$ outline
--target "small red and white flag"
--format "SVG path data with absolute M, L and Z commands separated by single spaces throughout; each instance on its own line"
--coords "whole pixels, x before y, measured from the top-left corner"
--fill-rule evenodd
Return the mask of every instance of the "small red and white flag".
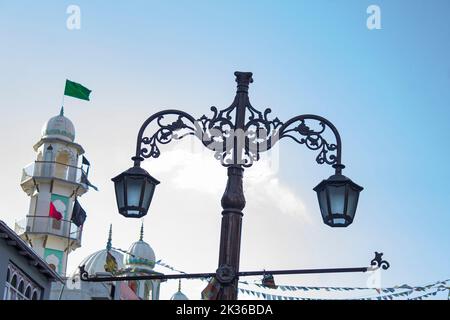
M 50 202 L 49 215 L 50 217 L 54 218 L 59 221 L 59 219 L 60 221 L 63 217 L 62 213 L 57 210 L 53 203 L 54 202 Z

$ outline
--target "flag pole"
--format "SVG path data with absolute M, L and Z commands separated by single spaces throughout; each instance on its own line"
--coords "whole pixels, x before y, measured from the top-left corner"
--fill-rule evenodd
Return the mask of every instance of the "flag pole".
M 66 81 L 64 84 L 64 88 L 62 97 L 61 102 L 61 107 L 64 107 L 65 99 L 65 89 Z

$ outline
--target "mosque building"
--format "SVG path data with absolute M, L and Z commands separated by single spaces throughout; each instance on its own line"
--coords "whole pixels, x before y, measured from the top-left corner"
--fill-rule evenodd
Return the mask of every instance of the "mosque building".
M 86 194 L 92 186 L 88 180 L 89 162 L 83 156 L 85 151 L 81 145 L 75 142 L 75 126 L 64 114 L 62 107 L 59 115 L 53 117 L 44 124 L 40 140 L 34 145 L 36 160 L 24 168 L 20 184 L 23 190 L 30 198 L 29 210 L 26 218 L 15 223 L 15 231 L 20 237 L 63 281 L 53 283 L 49 299 L 66 300 L 72 299 L 81 300 L 93 299 L 124 300 L 159 300 L 161 280 L 120 281 L 114 282 L 87 282 L 79 280 L 79 267 L 70 273 L 67 269 L 67 262 L 70 253 L 81 247 L 84 219 L 75 216 L 79 213 L 77 198 Z M 90 275 L 142 275 L 161 274 L 153 270 L 156 263 L 155 253 L 149 244 L 144 241 L 144 229 L 142 224 L 138 241 L 133 242 L 128 251 L 112 248 L 112 226 L 110 226 L 109 235 L 106 247 L 89 255 L 80 263 Z M 180 287 L 178 291 L 172 296 L 171 300 L 187 300 Z M 108 257 L 115 262 L 112 270 L 108 265 Z
M 97 282 L 88 282 L 80 281 L 79 272 L 79 267 L 83 265 L 85 270 L 89 275 L 104 276 L 111 275 L 111 270 L 107 271 L 108 267 L 108 255 L 112 255 L 115 265 L 114 275 L 119 276 L 161 274 L 154 271 L 155 261 L 155 255 L 153 250 L 148 243 L 143 240 L 143 225 L 141 228 L 141 232 L 139 240 L 133 243 L 126 253 L 112 247 L 112 226 L 110 226 L 109 235 L 106 247 L 91 254 L 85 257 L 68 280 L 65 285 L 54 285 L 51 298 L 59 300 L 107 300 L 159 300 L 160 284 L 162 280 L 151 280 L 108 282 L 101 283 Z

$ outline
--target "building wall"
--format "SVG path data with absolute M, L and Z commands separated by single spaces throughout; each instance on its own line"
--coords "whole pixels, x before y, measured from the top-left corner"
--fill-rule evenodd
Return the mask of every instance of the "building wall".
M 98 299 L 105 300 L 120 300 L 120 288 L 116 284 L 112 284 L 116 287 L 114 297 L 111 298 L 111 283 L 88 282 L 80 281 L 78 278 L 76 283 L 72 284 L 70 283 L 71 279 L 66 277 L 66 283 L 64 286 L 60 283 L 53 283 L 51 290 L 50 300 L 93 300 Z
M 30 264 L 28 259 L 24 257 L 17 252 L 16 248 L 7 244 L 5 239 L 0 238 L 0 300 L 3 299 L 7 274 L 7 268 L 9 263 L 12 262 L 26 274 L 30 278 L 37 284 L 42 288 L 42 300 L 48 300 L 50 294 L 51 282 L 34 267 Z

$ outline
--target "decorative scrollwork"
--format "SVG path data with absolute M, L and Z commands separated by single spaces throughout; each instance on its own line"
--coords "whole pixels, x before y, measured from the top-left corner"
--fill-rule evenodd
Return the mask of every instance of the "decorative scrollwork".
M 257 110 L 249 103 L 246 108 L 249 113 L 248 121 L 245 125 L 245 136 L 244 167 L 249 167 L 256 161 L 260 160 L 260 153 L 270 150 L 273 144 L 278 140 L 279 130 L 283 123 L 277 118 L 270 120 L 267 116 L 273 111 L 267 107 L 263 113 Z
M 327 120 L 317 116 L 311 115 L 298 116 L 283 124 L 278 118 L 268 119 L 272 109 L 267 108 L 264 112 L 258 111 L 248 103 L 246 109 L 249 115 L 243 130 L 236 130 L 231 114 L 237 107 L 233 105 L 220 111 L 215 107 L 210 107 L 213 114 L 209 119 L 205 114 L 197 120 L 180 111 L 167 111 L 154 115 L 152 120 L 145 124 L 145 129 L 154 119 L 158 128 L 151 136 L 141 137 L 138 141 L 139 146 L 138 155 L 144 158 L 158 158 L 161 153 L 159 146 L 170 143 L 173 139 L 180 139 L 191 134 L 197 136 L 206 147 L 214 151 L 214 157 L 225 166 L 233 165 L 237 162 L 245 167 L 249 167 L 256 161 L 260 160 L 260 153 L 270 150 L 280 138 L 288 137 L 300 144 L 304 144 L 311 150 L 319 150 L 316 160 L 319 164 L 327 164 L 332 165 L 340 163 L 340 139 L 336 130 Z M 335 135 L 336 143 L 330 143 L 323 135 L 328 127 Z M 305 123 L 309 120 L 316 120 L 319 129 L 313 129 Z M 176 116 L 175 120 L 164 123 L 165 116 Z M 240 158 L 236 160 L 236 154 L 240 154 Z
M 220 111 L 214 106 L 210 107 L 213 114 L 211 118 L 208 118 L 205 114 L 197 120 L 198 125 L 197 126 L 201 128 L 201 141 L 206 147 L 215 152 L 214 157 L 224 165 L 228 163 L 231 152 L 227 146 L 234 133 L 234 126 L 231 114 L 236 108 L 233 104 L 229 107 Z
M 388 261 L 382 259 L 383 253 L 381 253 L 375 252 L 375 257 L 371 262 L 372 271 L 373 270 L 379 269 L 380 267 L 384 270 L 387 270 L 390 266 L 389 262 L 386 262 Z
M 87 281 L 89 279 L 89 275 L 87 271 L 85 269 L 85 265 L 81 265 L 83 266 L 79 266 L 80 278 L 83 281 Z
M 300 144 L 304 144 L 309 150 L 320 151 L 315 160 L 320 164 L 334 165 L 339 171 L 342 167 L 341 162 L 341 143 L 339 134 L 334 126 L 327 119 L 313 115 L 304 115 L 295 117 L 284 123 L 277 118 L 269 119 L 271 109 L 267 108 L 262 112 L 253 107 L 250 103 L 247 90 L 251 79 L 250 74 L 237 73 L 238 90 L 232 105 L 219 111 L 214 105 L 210 109 L 213 115 L 209 117 L 205 115 L 196 120 L 190 115 L 180 110 L 166 110 L 153 115 L 145 121 L 139 133 L 138 137 L 135 161 L 141 161 L 145 158 L 157 158 L 161 155 L 160 145 L 165 145 L 175 139 L 180 139 L 186 136 L 193 135 L 197 136 L 207 148 L 214 151 L 214 157 L 225 166 L 240 165 L 247 168 L 260 159 L 260 154 L 271 149 L 280 138 L 288 137 Z M 157 128 L 151 136 L 144 136 L 144 130 L 155 120 Z M 335 141 L 328 141 L 328 134 L 330 129 Z M 312 122 L 316 122 L 316 128 L 312 127 Z M 166 117 L 172 117 L 171 121 L 167 121 Z
M 277 132 L 282 123 L 279 119 L 269 120 L 268 116 L 272 109 L 266 109 L 263 113 L 257 110 L 248 102 L 246 106 L 249 115 L 247 119 L 248 121 L 242 129 L 240 130 L 235 127 L 234 119 L 231 114 L 237 107 L 235 102 L 229 107 L 220 111 L 215 107 L 210 107 L 213 114 L 210 119 L 205 115 L 198 119 L 198 126 L 202 132 L 202 141 L 204 145 L 215 152 L 214 157 L 221 161 L 222 165 L 227 166 L 233 165 L 237 162 L 245 167 L 249 167 L 260 158 L 259 153 L 270 149 L 270 141 L 274 141 L 277 136 Z M 241 158 L 236 160 L 235 158 L 237 153 L 241 154 Z
M 279 134 L 279 138 L 289 138 L 300 144 L 304 144 L 309 149 L 314 151 L 319 150 L 319 153 L 316 158 L 316 163 L 321 164 L 325 163 L 331 165 L 340 164 L 340 138 L 338 133 L 332 124 L 325 119 L 321 117 L 313 115 L 305 115 L 293 118 L 281 126 Z M 327 128 L 330 128 L 336 140 L 336 143 L 331 143 L 323 136 Z M 318 125 L 318 129 L 313 129 L 305 122 L 309 120 L 314 120 Z
M 156 119 L 156 124 L 158 128 L 154 134 L 148 137 L 140 137 L 137 144 L 140 146 L 139 155 L 144 158 L 158 158 L 161 154 L 159 146 L 170 143 L 174 139 L 181 139 L 189 135 L 194 135 L 197 131 L 191 118 L 180 112 L 164 112 L 152 118 Z M 173 116 L 173 114 L 177 116 L 176 120 L 166 123 L 162 123 L 166 116 Z M 152 121 L 150 121 L 144 126 L 146 127 Z M 189 122 L 193 125 L 188 124 Z

